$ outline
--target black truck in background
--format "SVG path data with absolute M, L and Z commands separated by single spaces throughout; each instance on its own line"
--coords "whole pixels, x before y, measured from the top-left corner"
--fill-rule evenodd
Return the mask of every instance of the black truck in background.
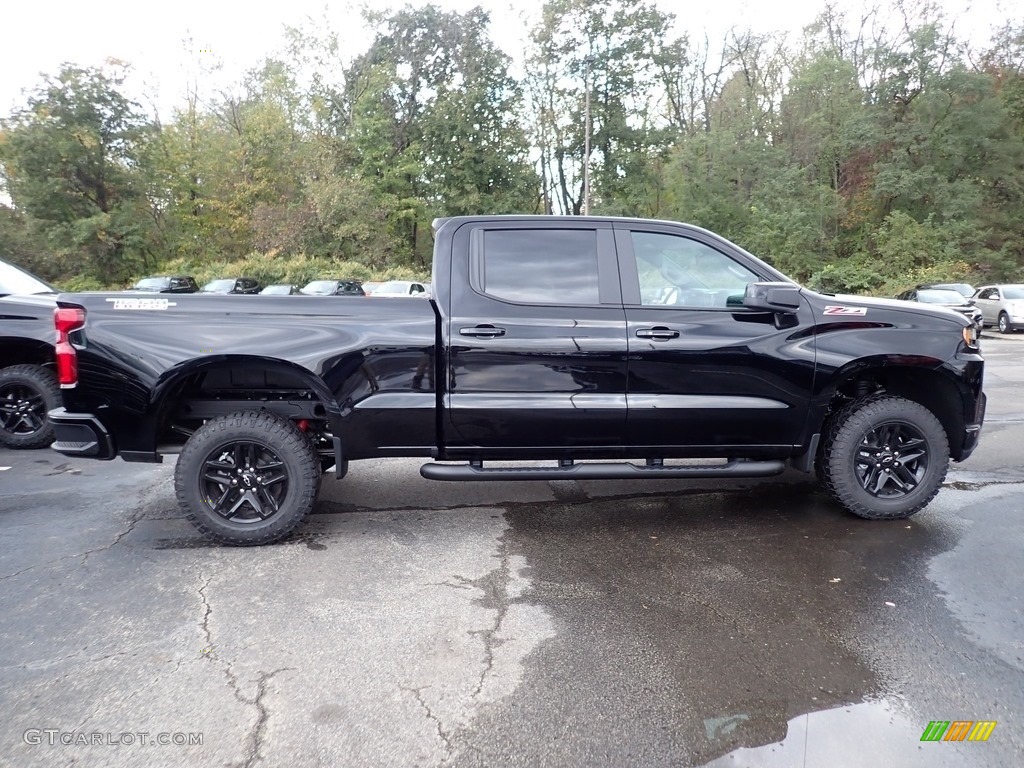
M 56 289 L 16 266 L 0 260 L 0 445 L 12 448 L 38 448 L 48 446 L 53 440 L 53 430 L 46 413 L 62 404 L 55 374 L 54 319 L 57 293 Z
M 432 298 L 340 303 L 336 298 L 177 296 L 151 298 L 97 293 L 59 296 L 57 359 L 65 407 L 52 411 L 60 453 L 150 463 L 177 452 L 176 495 L 186 515 L 206 536 L 235 545 L 268 543 L 285 537 L 313 507 L 324 471 L 344 477 L 349 461 L 375 457 L 424 457 L 421 475 L 436 480 L 758 477 L 781 473 L 787 464 L 817 475 L 834 498 L 853 514 L 874 519 L 904 518 L 923 508 L 939 490 L 951 460 L 964 461 L 976 447 L 984 417 L 983 363 L 973 325 L 954 311 L 890 300 L 824 295 L 802 288 L 739 247 L 701 228 L 668 222 L 590 217 L 483 216 L 436 220 Z M 493 460 L 550 461 L 546 466 L 493 467 Z

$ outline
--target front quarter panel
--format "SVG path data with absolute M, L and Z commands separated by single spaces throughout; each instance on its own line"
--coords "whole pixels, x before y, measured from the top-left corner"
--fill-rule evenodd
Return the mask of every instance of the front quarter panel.
M 954 404 L 961 428 L 980 427 L 984 414 L 983 376 L 984 360 L 979 350 L 968 348 L 963 339 L 963 330 L 970 322 L 951 310 L 933 309 L 923 305 L 908 304 L 892 306 L 885 300 L 811 295 L 821 321 L 815 327 L 818 366 L 810 432 L 818 431 L 837 392 L 848 382 L 866 376 L 884 381 L 899 376 L 903 386 L 914 382 L 923 387 L 923 398 L 938 397 L 939 384 L 959 394 L 959 402 Z M 949 434 L 953 459 L 963 460 L 972 448 L 959 430 Z M 826 314 L 829 306 L 864 311 L 860 314 Z M 936 381 L 936 387 L 929 387 L 928 381 Z

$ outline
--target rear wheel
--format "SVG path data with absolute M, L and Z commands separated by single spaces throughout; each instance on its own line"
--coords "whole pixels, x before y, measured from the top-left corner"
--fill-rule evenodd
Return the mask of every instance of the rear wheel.
M 220 543 L 243 546 L 271 543 L 285 538 L 313 508 L 320 482 L 320 466 L 311 442 L 291 421 L 265 411 L 244 411 L 216 418 L 197 429 L 183 448 L 175 470 L 176 495 L 186 517 L 207 537 Z
M 821 475 L 828 491 L 844 508 L 858 516 L 869 519 L 899 519 L 911 516 L 928 504 L 941 487 L 949 466 L 949 449 L 945 432 L 940 422 L 927 408 L 915 402 L 895 396 L 877 395 L 852 403 L 835 415 L 830 423 L 821 458 Z
M 0 444 L 13 448 L 38 448 L 48 446 L 54 440 L 54 432 L 47 415 L 49 411 L 61 405 L 61 395 L 57 381 L 48 369 L 36 365 L 15 365 L 0 370 Z

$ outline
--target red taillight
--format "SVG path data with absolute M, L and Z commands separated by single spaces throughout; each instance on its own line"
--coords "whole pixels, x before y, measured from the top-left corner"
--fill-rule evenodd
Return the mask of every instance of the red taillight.
M 56 344 L 56 362 L 58 374 L 58 378 L 61 388 L 74 388 L 78 383 L 77 352 L 68 339 L 70 333 L 84 326 L 86 314 L 84 309 L 58 307 L 54 313 L 54 320 L 57 333 Z

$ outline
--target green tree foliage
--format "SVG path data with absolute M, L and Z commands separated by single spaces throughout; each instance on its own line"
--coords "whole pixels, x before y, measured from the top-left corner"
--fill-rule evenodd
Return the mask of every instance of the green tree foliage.
M 520 119 L 521 88 L 509 73 L 510 59 L 487 37 L 488 15 L 478 8 L 463 14 L 443 11 L 430 5 L 418 9 L 408 8 L 376 21 L 383 27 L 368 51 L 354 62 L 347 75 L 350 122 L 346 135 L 351 141 L 360 174 L 379 191 L 375 204 L 388 212 L 395 236 L 405 242 L 404 254 L 423 267 L 429 260 L 429 221 L 433 216 L 472 213 L 504 213 L 536 209 L 536 184 Z
M 591 196 L 594 212 L 623 213 L 634 209 L 638 198 L 648 198 L 646 213 L 656 206 L 660 190 L 658 167 L 671 134 L 653 120 L 652 108 L 658 100 L 659 66 L 668 58 L 661 49 L 672 17 L 657 10 L 652 3 L 629 0 L 550 0 L 543 6 L 541 22 L 532 32 L 533 48 L 527 60 L 528 82 L 536 116 L 535 139 L 539 144 L 546 208 L 578 215 L 585 206 L 584 171 L 588 91 L 591 132 Z
M 123 80 L 116 71 L 65 66 L 55 78 L 49 78 L 29 99 L 28 106 L 5 121 L 2 161 L 5 186 L 17 210 L 43 229 L 49 246 L 57 253 L 81 256 L 83 270 L 98 277 L 126 276 L 152 259 L 152 229 L 147 211 L 148 202 L 134 172 L 148 136 L 147 127 L 136 106 L 119 92 Z

